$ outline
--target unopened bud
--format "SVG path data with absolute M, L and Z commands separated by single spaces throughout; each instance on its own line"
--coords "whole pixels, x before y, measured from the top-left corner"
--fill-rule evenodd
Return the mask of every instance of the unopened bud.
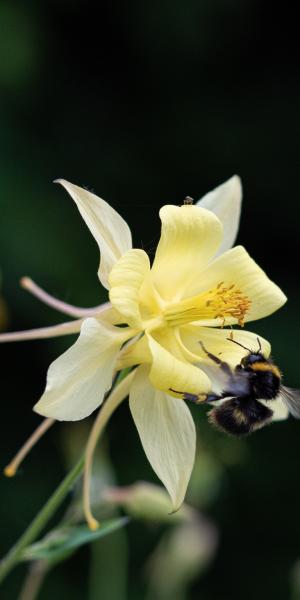
M 150 521 L 174 523 L 188 518 L 189 510 L 184 504 L 176 513 L 171 514 L 172 509 L 170 499 L 164 489 L 156 485 L 144 482 L 138 482 L 133 485 L 121 488 L 117 487 L 107 489 L 104 494 L 105 500 L 115 505 L 120 506 L 130 515 L 134 518 Z

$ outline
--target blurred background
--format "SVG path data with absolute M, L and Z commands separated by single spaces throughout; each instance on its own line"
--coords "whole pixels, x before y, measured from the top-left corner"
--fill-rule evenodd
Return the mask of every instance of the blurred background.
M 15 330 L 55 324 L 65 319 L 19 289 L 19 277 L 28 275 L 57 297 L 80 306 L 93 306 L 106 298 L 97 281 L 98 249 L 67 193 L 51 182 L 60 176 L 95 192 L 119 211 L 132 227 L 135 244 L 152 255 L 159 237 L 158 210 L 163 203 L 180 203 L 187 194 L 197 199 L 237 172 L 243 179 L 244 201 L 239 241 L 287 294 L 290 302 L 277 314 L 248 328 L 270 339 L 274 356 L 284 373 L 286 384 L 300 388 L 298 291 L 299 287 L 299 233 L 300 211 L 298 184 L 299 115 L 298 22 L 292 8 L 260 0 L 122 1 L 92 3 L 79 0 L 1 1 L 0 6 L 0 245 L 2 295 L 7 305 L 6 329 Z M 228 598 L 235 600 L 300 598 L 299 573 L 300 541 L 299 499 L 300 423 L 292 420 L 274 425 L 245 440 L 233 440 L 211 429 L 201 409 L 192 409 L 198 431 L 199 455 L 208 457 L 207 477 L 193 480 L 188 501 L 202 509 L 218 531 L 219 543 L 206 569 L 198 569 L 181 598 L 212 600 Z M 1 466 L 5 465 L 40 420 L 31 409 L 43 390 L 48 364 L 74 340 L 70 338 L 1 345 Z M 64 437 L 71 434 L 69 425 L 57 424 L 38 445 L 13 481 L 1 478 L 1 555 L 6 552 L 65 474 Z M 102 599 L 168 598 L 164 589 L 151 591 L 148 563 L 164 527 L 135 522 L 127 527 L 122 541 L 116 541 L 109 561 L 103 562 Z M 118 484 L 129 485 L 140 479 L 158 483 L 145 459 L 125 402 L 112 421 L 105 442 Z M 53 571 L 45 581 L 40 597 L 47 600 L 57 596 L 81 600 L 101 597 L 91 574 L 91 551 L 88 546 Z M 16 599 L 26 570 L 20 566 L 3 586 L 4 599 Z M 214 490 L 206 503 L 199 500 L 211 484 L 211 469 L 218 470 Z M 123 564 L 123 593 L 112 586 L 120 574 L 119 564 Z

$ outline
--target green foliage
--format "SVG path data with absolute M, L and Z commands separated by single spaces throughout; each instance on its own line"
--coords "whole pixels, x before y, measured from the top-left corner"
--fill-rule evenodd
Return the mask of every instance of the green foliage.
M 62 527 L 52 531 L 42 540 L 26 548 L 23 552 L 20 558 L 21 561 L 46 560 L 51 566 L 68 558 L 81 546 L 86 544 L 91 543 L 112 533 L 118 529 L 124 527 L 129 521 L 128 517 L 122 517 L 109 520 L 105 522 L 95 531 L 91 531 L 87 526 L 83 525 L 72 527 Z
M 61 299 L 88 307 L 107 298 L 97 281 L 98 249 L 69 199 L 50 182 L 60 175 L 80 185 L 87 185 L 113 205 L 133 227 L 137 247 L 144 247 L 153 256 L 159 225 L 157 210 L 164 203 L 179 203 L 187 193 L 196 198 L 237 171 L 243 178 L 245 197 L 239 240 L 289 296 L 287 307 L 267 320 L 253 324 L 253 329 L 272 341 L 272 352 L 284 372 L 286 385 L 299 386 L 299 315 L 297 262 L 300 218 L 298 153 L 299 89 L 296 76 L 299 60 L 297 55 L 298 19 L 292 4 L 279 4 L 250 0 L 171 2 L 102 3 L 100 20 L 98 3 L 87 5 L 81 0 L 50 0 L 22 2 L 1 1 L 0 6 L 1 37 L 0 42 L 0 123 L 1 269 L 3 276 L 3 295 L 11 317 L 10 330 L 53 324 L 64 319 L 18 289 L 18 278 L 27 274 Z M 207 507 L 222 532 L 218 557 L 207 576 L 196 582 L 188 600 L 224 598 L 248 600 L 266 598 L 281 600 L 289 597 L 289 571 L 299 555 L 299 421 L 277 424 L 238 443 L 211 430 L 200 407 L 194 409 L 198 432 L 212 458 L 199 466 L 190 490 L 191 503 Z M 7 346 L 1 349 L 2 463 L 3 467 L 37 424 L 31 409 L 43 389 L 47 367 L 74 340 L 69 338 Z M 2 557 L 52 492 L 65 471 L 57 434 L 66 426 L 57 424 L 31 455 L 18 478 L 1 481 L 1 551 Z M 124 404 L 119 410 L 107 436 L 118 482 L 124 485 L 139 478 L 155 482 Z M 145 561 L 154 544 L 153 527 L 140 523 L 94 542 L 92 552 L 120 533 L 130 535 L 129 600 L 140 600 Z M 42 600 L 67 597 L 76 600 L 87 598 L 85 580 L 65 562 L 61 573 L 55 568 L 42 593 Z M 18 567 L 0 592 L 4 600 L 16 600 L 23 571 Z M 99 567 L 98 556 L 94 567 L 103 587 L 113 576 L 108 562 Z M 81 571 L 86 572 L 87 556 L 83 556 Z

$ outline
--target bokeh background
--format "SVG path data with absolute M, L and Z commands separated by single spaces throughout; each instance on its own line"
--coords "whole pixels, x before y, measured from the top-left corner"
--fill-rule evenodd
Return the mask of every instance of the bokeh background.
M 271 340 L 274 355 L 290 386 L 300 387 L 299 360 L 299 233 L 300 211 L 298 177 L 299 131 L 298 22 L 292 8 L 264 0 L 113 1 L 50 0 L 20 2 L 0 1 L 0 206 L 2 294 L 8 307 L 7 328 L 14 330 L 54 324 L 65 320 L 18 288 L 20 276 L 29 275 L 57 297 L 82 306 L 93 306 L 106 298 L 97 281 L 98 249 L 68 195 L 51 181 L 60 176 L 95 192 L 113 205 L 132 226 L 135 243 L 152 254 L 159 236 L 158 208 L 165 203 L 180 203 L 187 194 L 196 199 L 237 172 L 243 179 L 244 203 L 239 240 L 287 294 L 290 302 L 276 315 L 252 325 L 253 330 Z M 222 473 L 218 481 L 218 489 L 204 511 L 219 530 L 219 547 L 208 568 L 194 577 L 186 598 L 212 600 L 228 598 L 234 600 L 299 598 L 293 587 L 295 563 L 300 556 L 300 423 L 292 420 L 274 425 L 245 440 L 232 440 L 209 428 L 202 410 L 193 410 L 199 437 L 199 447 Z M 70 338 L 1 346 L 1 465 L 5 465 L 40 420 L 30 409 L 43 390 L 47 365 L 72 342 Z M 57 424 L 40 443 L 14 480 L 1 479 L 1 555 L 16 540 L 65 473 L 64 440 L 71 426 Z M 124 592 L 115 590 L 121 541 L 103 564 L 102 599 L 144 598 L 148 592 L 146 564 L 161 531 L 136 522 L 127 528 L 123 559 L 128 565 Z M 156 482 L 144 456 L 125 403 L 113 419 L 105 442 L 118 482 L 124 485 L 140 479 Z M 78 599 L 100 598 L 99 590 L 90 591 L 90 548 L 84 548 L 71 560 L 56 568 L 44 584 L 40 598 L 64 597 Z M 26 569 L 20 566 L 3 586 L 4 599 L 16 599 Z

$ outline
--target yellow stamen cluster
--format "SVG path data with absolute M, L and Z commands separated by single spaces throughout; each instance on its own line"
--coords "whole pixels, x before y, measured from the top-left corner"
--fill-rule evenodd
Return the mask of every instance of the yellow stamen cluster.
M 220 282 L 215 289 L 209 291 L 208 293 L 211 297 L 206 302 L 206 306 L 210 308 L 215 313 L 214 318 L 220 318 L 225 319 L 225 317 L 232 317 L 236 318 L 239 325 L 243 327 L 245 316 L 250 307 L 251 302 L 247 296 L 243 295 L 241 291 L 233 284 L 225 287 L 224 282 Z
M 164 310 L 164 318 L 171 326 L 179 325 L 198 320 L 202 320 L 215 319 L 219 318 L 223 320 L 222 326 L 226 325 L 226 318 L 230 317 L 236 319 L 239 325 L 243 327 L 246 314 L 250 307 L 251 303 L 250 299 L 234 284 L 225 285 L 223 281 L 207 292 L 204 292 L 194 297 L 169 306 Z

